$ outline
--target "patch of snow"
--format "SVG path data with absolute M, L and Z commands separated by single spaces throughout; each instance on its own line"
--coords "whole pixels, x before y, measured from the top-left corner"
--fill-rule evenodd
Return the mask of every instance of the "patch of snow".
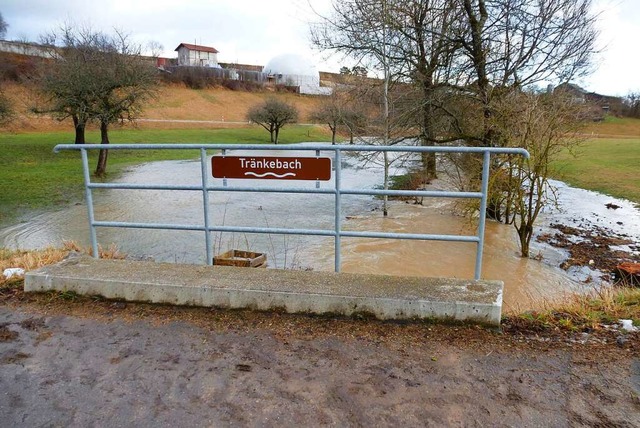
M 9 279 L 15 276 L 24 276 L 25 271 L 21 268 L 8 268 L 3 271 L 3 274 L 5 278 L 5 279 Z
M 633 321 L 629 319 L 620 319 L 619 321 L 621 324 L 622 329 L 629 332 L 633 332 L 638 331 L 638 327 L 633 326 Z

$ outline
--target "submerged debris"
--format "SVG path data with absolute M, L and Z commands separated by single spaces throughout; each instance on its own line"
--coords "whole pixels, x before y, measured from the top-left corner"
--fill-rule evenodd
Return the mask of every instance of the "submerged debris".
M 626 235 L 618 234 L 599 226 L 593 226 L 589 228 L 577 228 L 560 224 L 552 224 L 551 228 L 559 231 L 553 234 L 549 233 L 538 236 L 537 240 L 558 248 L 566 249 L 569 253 L 569 258 L 561 263 L 560 267 L 565 270 L 575 266 L 582 267 L 587 267 L 593 270 L 598 270 L 604 273 L 602 279 L 611 280 L 610 274 L 614 273 L 617 267 L 622 263 L 640 262 L 640 255 L 633 253 L 638 250 L 635 241 Z M 625 246 L 629 249 L 623 248 Z

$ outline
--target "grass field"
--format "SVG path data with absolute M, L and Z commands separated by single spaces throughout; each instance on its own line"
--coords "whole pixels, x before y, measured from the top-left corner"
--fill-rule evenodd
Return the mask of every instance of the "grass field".
M 628 199 L 640 205 L 640 136 L 637 138 L 598 138 L 590 139 L 580 145 L 575 156 L 568 153 L 564 154 L 561 159 L 554 163 L 554 176 L 574 186 L 596 191 L 613 196 Z
M 82 175 L 80 157 L 76 152 L 53 153 L 53 148 L 56 144 L 73 143 L 73 134 L 66 132 L 8 134 L 0 132 L 0 224 L 3 224 L 23 213 L 71 203 L 82 198 Z M 111 143 L 269 143 L 269 134 L 259 126 L 250 128 L 206 130 L 202 129 L 188 130 L 115 130 L 110 133 Z M 195 158 L 199 156 L 197 151 L 110 151 L 108 173 L 114 175 L 127 165 L 159 160 Z M 291 126 L 283 128 L 280 137 L 281 143 L 290 143 L 306 141 L 330 141 L 330 135 L 320 127 L 308 126 Z M 88 132 L 87 142 L 99 142 L 98 132 Z M 97 152 L 90 152 L 90 166 L 95 167 Z
M 575 156 L 566 152 L 553 166 L 553 176 L 574 186 L 596 191 L 609 195 L 628 199 L 640 205 L 640 119 L 626 118 L 620 118 L 609 116 L 604 121 L 586 124 L 583 132 L 587 139 L 577 148 Z

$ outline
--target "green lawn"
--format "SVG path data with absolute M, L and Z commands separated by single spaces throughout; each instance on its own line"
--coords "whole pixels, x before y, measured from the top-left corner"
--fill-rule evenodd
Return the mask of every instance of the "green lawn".
M 20 215 L 29 211 L 44 209 L 71 203 L 82 199 L 82 175 L 80 157 L 78 152 L 69 152 L 53 153 L 53 147 L 57 144 L 73 143 L 73 132 L 51 132 L 49 133 L 28 133 L 14 134 L 0 133 L 0 224 L 4 224 Z M 114 130 L 110 132 L 110 143 L 269 143 L 269 134 L 261 128 L 254 127 L 237 129 L 137 130 Z M 116 175 L 127 165 L 159 160 L 196 158 L 200 156 L 197 151 L 141 151 L 111 151 L 109 155 L 108 175 Z M 281 131 L 280 142 L 284 144 L 305 141 L 330 141 L 330 135 L 318 127 L 302 126 L 289 126 Z M 87 132 L 87 143 L 99 143 L 99 132 Z M 93 171 L 96 162 L 97 152 L 91 151 L 90 156 L 90 165 Z
M 601 138 L 585 141 L 577 150 L 576 158 L 567 153 L 558 161 L 554 165 L 554 177 L 564 181 L 574 186 L 596 191 L 613 196 L 624 198 L 640 204 L 640 138 L 614 139 Z

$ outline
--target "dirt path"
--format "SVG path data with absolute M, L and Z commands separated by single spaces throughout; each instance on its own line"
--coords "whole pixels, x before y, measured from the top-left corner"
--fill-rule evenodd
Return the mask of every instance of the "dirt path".
M 50 304 L 43 298 L 36 302 L 0 306 L 0 425 L 7 426 L 394 426 L 603 426 L 640 427 L 640 346 L 637 335 L 625 338 L 620 347 L 604 337 L 580 336 L 586 343 L 554 338 L 525 338 L 511 333 L 499 334 L 476 327 L 461 327 L 354 320 L 178 308 L 105 302 Z

